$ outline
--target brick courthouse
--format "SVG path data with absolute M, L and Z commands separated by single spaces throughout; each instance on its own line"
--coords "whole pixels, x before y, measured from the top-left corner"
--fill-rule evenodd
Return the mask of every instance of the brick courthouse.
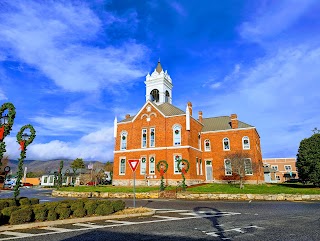
M 192 103 L 188 102 L 184 111 L 172 105 L 172 80 L 167 72 L 163 70 L 160 61 L 153 73 L 146 76 L 146 102 L 135 116 L 127 115 L 121 122 L 115 119 L 114 128 L 115 145 L 114 156 L 113 185 L 133 185 L 133 174 L 128 164 L 127 159 L 140 159 L 140 163 L 136 171 L 136 185 L 159 185 L 161 177 L 157 167 L 158 162 L 164 160 L 169 164 L 164 177 L 166 185 L 175 185 L 182 180 L 182 165 L 188 163 L 182 163 L 179 159 L 187 160 L 190 168 L 185 175 L 187 185 L 205 182 L 222 182 L 235 179 L 231 163 L 226 157 L 230 153 L 241 151 L 251 157 L 246 160 L 246 181 L 253 183 L 262 182 L 264 173 L 258 168 L 251 168 L 262 161 L 259 135 L 255 127 L 238 120 L 237 115 L 204 118 L 200 110 L 196 118 L 193 114 Z M 180 162 L 180 168 L 177 167 Z

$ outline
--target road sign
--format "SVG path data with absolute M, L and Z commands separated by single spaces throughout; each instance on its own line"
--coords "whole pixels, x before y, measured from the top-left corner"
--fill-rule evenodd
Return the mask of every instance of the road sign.
M 135 170 L 136 170 L 140 160 L 138 159 L 129 159 L 128 162 L 133 172 L 135 172 Z

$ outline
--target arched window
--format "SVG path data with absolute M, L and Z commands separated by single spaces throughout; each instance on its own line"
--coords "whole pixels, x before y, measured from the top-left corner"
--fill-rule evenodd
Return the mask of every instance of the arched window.
M 126 150 L 127 148 L 127 133 L 128 132 L 124 131 L 121 133 L 120 148 L 122 150 Z
M 230 150 L 230 143 L 228 138 L 224 138 L 223 141 L 223 150 Z
M 152 147 L 155 147 L 155 128 L 150 128 L 150 145 L 148 146 Z
M 155 102 L 159 102 L 159 90 L 155 89 L 153 89 L 150 93 L 150 95 L 151 101 Z
M 253 171 L 252 166 L 251 159 L 247 158 L 249 159 L 245 159 L 244 163 L 245 165 L 245 175 L 253 175 Z
M 243 149 L 250 149 L 250 142 L 249 137 L 245 136 L 242 138 Z
M 170 98 L 170 94 L 169 91 L 166 90 L 165 95 L 165 102 L 169 102 Z
M 181 126 L 179 125 L 175 125 L 173 128 L 173 145 L 176 146 L 180 146 L 181 144 Z
M 211 150 L 210 139 L 209 141 L 208 139 L 204 141 L 205 151 L 210 151 Z
M 147 146 L 147 129 L 142 129 L 141 145 L 142 148 L 146 148 Z

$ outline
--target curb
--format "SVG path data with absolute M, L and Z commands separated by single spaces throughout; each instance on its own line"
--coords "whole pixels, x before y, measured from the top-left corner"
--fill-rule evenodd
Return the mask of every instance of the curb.
M 99 220 L 104 220 L 117 219 L 134 217 L 149 216 L 153 215 L 157 212 L 155 210 L 151 210 L 153 211 L 142 213 L 128 214 L 118 215 L 98 216 L 86 217 L 80 218 L 76 218 L 60 220 L 52 221 L 38 222 L 30 223 L 15 225 L 8 225 L 0 226 L 0 231 L 5 231 L 21 229 L 26 229 L 42 227 L 49 226 L 57 225 L 74 223 L 81 222 L 87 222 Z

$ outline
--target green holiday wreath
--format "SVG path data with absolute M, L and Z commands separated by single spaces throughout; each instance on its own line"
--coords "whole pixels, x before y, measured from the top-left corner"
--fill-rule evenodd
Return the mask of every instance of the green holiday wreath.
M 168 164 L 165 160 L 161 160 L 157 163 L 156 167 L 159 173 L 161 170 L 161 166 L 162 164 L 166 167 L 163 169 L 163 173 L 166 173 L 168 169 Z
M 24 125 L 17 134 L 17 141 L 20 145 L 22 141 L 23 143 L 24 141 L 24 147 L 26 147 L 33 142 L 33 141 L 36 136 L 36 132 L 33 126 L 29 124 L 28 125 Z M 22 138 L 23 132 L 27 129 L 31 130 L 30 131 L 30 135 L 28 139 L 27 140 L 23 140 Z
M 2 124 L 4 123 L 0 122 L 0 127 L 3 131 L 2 137 L 0 141 L 6 136 L 9 134 L 12 129 L 12 128 L 14 121 L 16 113 L 15 108 L 15 106 L 11 103 L 7 102 L 9 103 L 4 103 L 0 108 L 0 114 L 1 118 L 5 110 L 8 110 L 8 123 L 6 124 Z
M 182 168 L 181 170 L 180 165 L 181 161 L 182 163 L 186 163 L 187 167 L 186 165 L 186 168 L 184 168 L 186 174 L 187 173 L 190 167 L 190 164 L 188 160 L 182 159 L 178 159 L 177 162 L 177 168 L 179 172 L 182 172 Z

